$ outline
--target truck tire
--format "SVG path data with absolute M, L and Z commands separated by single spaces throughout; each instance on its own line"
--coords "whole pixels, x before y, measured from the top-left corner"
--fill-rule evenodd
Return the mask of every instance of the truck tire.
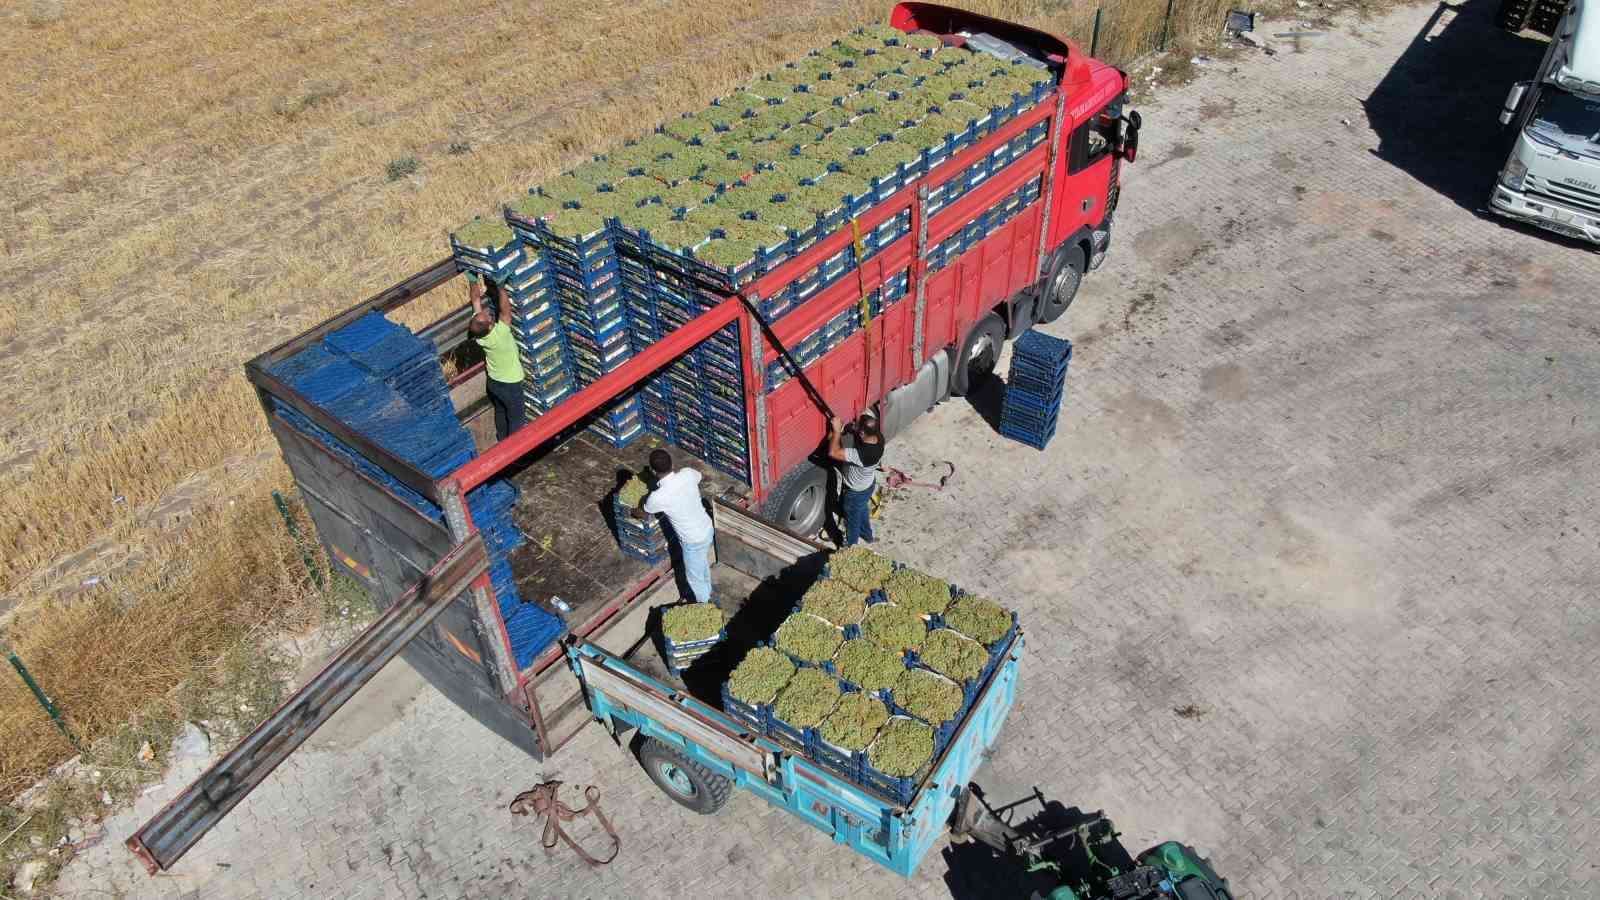
M 817 533 L 824 524 L 828 503 L 828 472 L 807 460 L 782 480 L 763 506 L 763 515 L 775 524 L 799 536 L 809 538 Z
M 640 748 L 639 759 L 651 779 L 674 801 L 698 814 L 709 815 L 721 809 L 728 799 L 732 788 L 731 779 L 713 772 L 675 748 L 654 738 L 648 738 Z
M 1081 251 L 1075 246 L 1067 246 L 1058 251 L 1050 274 L 1042 288 L 1036 313 L 1036 321 L 1041 324 L 1048 324 L 1060 318 L 1071 305 L 1081 284 L 1083 263 Z
M 1005 335 L 1005 323 L 992 311 L 977 322 L 963 341 L 957 355 L 951 375 L 951 395 L 964 396 L 984 378 L 993 373 Z

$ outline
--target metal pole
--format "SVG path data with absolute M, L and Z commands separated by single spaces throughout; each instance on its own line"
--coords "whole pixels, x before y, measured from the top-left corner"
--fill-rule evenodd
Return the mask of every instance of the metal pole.
M 300 552 L 305 565 L 314 583 L 319 589 L 324 587 L 323 574 L 317 566 L 311 551 L 304 545 L 298 526 L 291 513 L 285 500 L 280 492 L 274 488 L 272 494 L 274 502 L 285 523 L 287 529 Z
M 32 692 L 40 706 L 46 711 L 56 726 L 75 748 L 82 752 L 82 747 L 77 737 L 67 725 L 61 712 L 51 699 L 45 694 L 17 654 L 13 652 L 9 656 L 9 661 Z
M 1164 19 L 1159 48 L 1162 52 L 1166 49 L 1169 35 L 1170 24 L 1173 13 L 1173 8 L 1175 0 L 1168 0 Z
M 1101 27 L 1101 23 L 1102 11 L 1100 7 L 1096 7 L 1091 40 L 1091 57 L 1098 57 L 1098 44 Z

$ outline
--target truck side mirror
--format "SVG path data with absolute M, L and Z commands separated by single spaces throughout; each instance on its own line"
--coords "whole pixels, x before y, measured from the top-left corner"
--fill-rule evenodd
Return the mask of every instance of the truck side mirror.
M 1127 162 L 1131 163 L 1135 161 L 1137 156 L 1139 140 L 1139 132 L 1142 125 L 1142 118 L 1137 111 L 1129 111 L 1124 118 L 1120 155 Z
M 1531 83 L 1525 81 L 1514 83 L 1509 91 L 1499 116 L 1499 122 L 1503 125 L 1509 125 L 1513 120 Z

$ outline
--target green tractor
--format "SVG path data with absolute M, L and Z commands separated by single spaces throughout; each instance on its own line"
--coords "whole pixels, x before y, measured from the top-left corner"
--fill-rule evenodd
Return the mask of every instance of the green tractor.
M 976 847 L 987 848 L 991 863 L 1011 868 L 1011 872 L 997 878 L 992 871 L 975 876 L 993 888 L 1001 881 L 1013 883 L 1018 895 L 1026 892 L 1035 900 L 1234 900 L 1228 884 L 1194 848 L 1174 841 L 1163 842 L 1132 858 L 1122 845 L 1113 824 L 1102 812 L 1072 814 L 1035 793 L 1034 798 L 1044 809 L 1044 813 L 1016 827 L 1006 821 L 1019 803 L 998 812 L 987 804 L 975 784 L 962 794 L 953 816 L 952 831 L 955 836 L 970 838 Z

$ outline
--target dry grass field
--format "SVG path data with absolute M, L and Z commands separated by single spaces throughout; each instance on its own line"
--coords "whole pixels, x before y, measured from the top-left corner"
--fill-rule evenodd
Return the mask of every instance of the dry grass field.
M 447 229 L 650 124 L 704 103 L 758 71 L 888 12 L 889 0 L 640 2 L 290 0 L 268 5 L 222 0 L 178 4 L 120 0 L 91 5 L 25 0 L 0 11 L 0 87 L 12 110 L 0 128 L 0 514 L 0 629 L 88 739 L 105 736 L 238 645 L 275 629 L 313 625 L 318 607 L 267 494 L 289 483 L 240 370 L 244 359 L 444 256 Z M 10 671 L 0 676 L 0 788 L 9 796 L 73 753 Z M 1154 43 L 1167 0 L 1125 0 L 1105 12 L 1100 55 L 1123 62 Z M 965 5 L 1088 40 L 1093 3 L 968 1 Z M 1216 25 L 1225 3 L 1182 0 L 1175 41 Z

